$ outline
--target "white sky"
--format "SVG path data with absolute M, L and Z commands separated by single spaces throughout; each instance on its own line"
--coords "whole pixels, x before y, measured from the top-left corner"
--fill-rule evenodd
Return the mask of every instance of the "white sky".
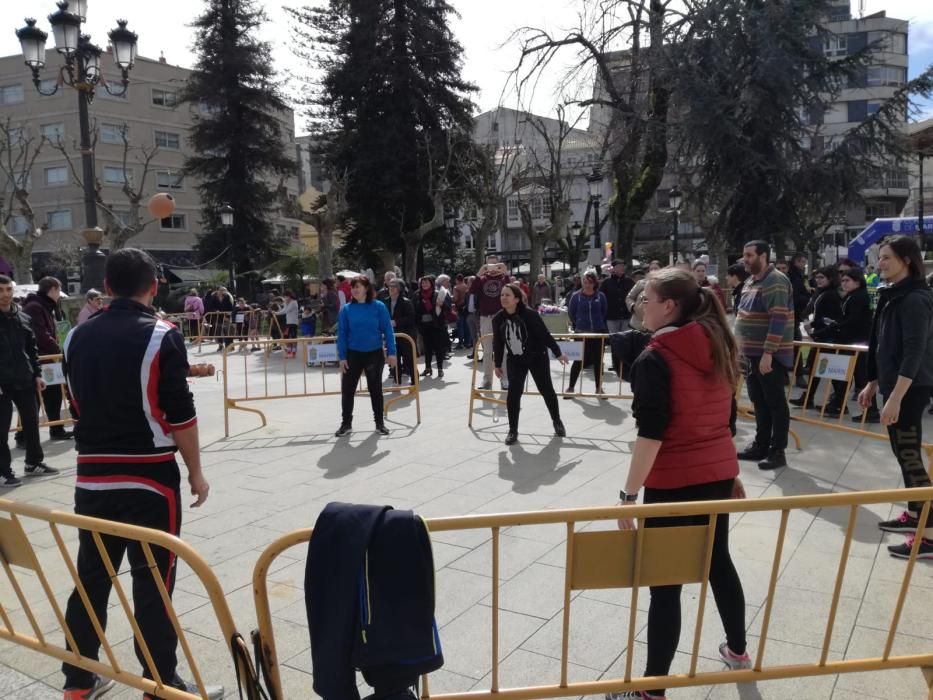
M 561 29 L 576 26 L 579 9 L 593 4 L 594 0 L 449 0 L 463 17 L 454 23 L 454 31 L 465 50 L 464 76 L 481 88 L 475 100 L 482 110 L 493 108 L 502 100 L 505 105 L 515 106 L 515 90 L 506 90 L 508 73 L 518 61 L 518 46 L 507 41 L 513 30 L 526 25 L 544 27 L 556 33 Z M 129 27 L 138 33 L 140 54 L 155 59 L 163 52 L 170 63 L 191 67 L 193 32 L 187 25 L 202 11 L 205 3 L 194 0 L 89 0 L 87 28 L 96 42 L 103 45 L 117 18 L 129 19 Z M 867 14 L 886 8 L 889 16 L 911 20 L 910 45 L 911 60 L 910 75 L 914 75 L 933 62 L 933 3 L 928 0 L 865 0 Z M 300 67 L 289 51 L 289 32 L 282 4 L 320 4 L 323 0 L 284 0 L 264 3 L 270 22 L 263 36 L 272 42 L 276 67 L 280 72 Z M 528 107 L 537 113 L 550 114 L 558 100 L 556 83 L 563 73 L 558 63 L 541 83 Z M 8 27 L 0 32 L 0 55 L 19 54 L 19 45 L 13 31 L 23 25 L 19 12 L 8 11 L 2 14 Z M 27 13 L 41 17 L 39 27 L 49 30 L 45 17 L 55 9 L 53 0 L 26 0 Z M 565 66 L 572 60 L 568 49 Z M 297 131 L 304 132 L 300 121 Z

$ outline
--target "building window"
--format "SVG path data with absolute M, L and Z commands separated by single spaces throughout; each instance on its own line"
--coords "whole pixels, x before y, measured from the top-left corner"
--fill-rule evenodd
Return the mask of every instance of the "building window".
M 222 109 L 218 106 L 210 104 L 204 101 L 199 101 L 199 108 L 200 114 L 206 116 L 210 116 L 221 113 Z
M 15 235 L 22 235 L 26 233 L 28 229 L 28 223 L 26 217 L 19 215 L 14 215 L 10 221 L 10 225 L 11 233 Z
M 13 84 L 11 85 L 0 86 L 0 104 L 16 104 L 24 101 L 24 90 L 22 84 Z
M 51 211 L 47 213 L 47 225 L 49 230 L 70 230 L 72 227 L 72 220 L 71 209 L 67 210 L 63 210 Z
M 105 123 L 101 125 L 100 132 L 101 141 L 104 143 L 117 144 L 124 144 L 124 135 L 128 141 L 129 137 L 129 127 L 125 124 L 119 124 Z
M 521 219 L 517 199 L 509 199 L 507 202 L 507 219 L 509 223 L 519 223 Z
M 824 38 L 823 51 L 826 56 L 833 57 L 839 57 L 848 55 L 848 42 L 846 34 L 840 34 L 836 35 L 829 35 Z
M 44 169 L 44 179 L 46 186 L 58 186 L 67 184 L 68 180 L 67 170 L 66 166 L 48 167 Z
M 175 91 L 153 88 L 152 91 L 152 104 L 155 106 L 174 109 L 177 104 L 177 97 Z
M 896 32 L 886 31 L 871 31 L 867 33 L 867 40 L 873 50 L 881 52 L 900 54 L 902 55 L 907 53 L 907 39 L 905 34 Z
M 870 115 L 876 114 L 880 109 L 883 103 L 883 102 L 877 100 L 873 100 L 867 102 L 867 114 Z
M 476 222 L 479 220 L 479 216 L 478 207 L 474 205 L 469 205 L 465 210 L 465 220 L 471 222 Z
M 865 120 L 868 114 L 867 109 L 868 104 L 866 100 L 857 100 L 847 102 L 848 122 L 860 122 Z
M 550 199 L 546 197 L 536 197 L 532 200 L 531 209 L 532 218 L 538 220 L 549 219 L 551 215 L 551 206 Z
M 180 149 L 180 134 L 175 132 L 157 131 L 155 133 L 155 145 L 158 147 L 175 150 Z
M 130 212 L 127 210 L 113 210 L 112 212 L 115 219 L 120 222 L 121 225 L 125 226 L 129 226 L 130 222 Z
M 868 87 L 874 87 L 885 86 L 898 87 L 906 84 L 906 68 L 893 66 L 875 66 L 867 69 L 867 76 L 866 83 Z
M 125 170 L 122 166 L 104 166 L 103 171 L 103 179 L 105 184 L 112 185 L 118 185 L 122 186 L 133 181 L 133 176 L 132 171 L 128 169 Z
M 845 124 L 848 120 L 848 107 L 847 103 L 844 102 L 840 103 L 834 103 L 827 108 L 823 116 L 823 123 L 828 124 Z
M 499 232 L 495 232 L 490 234 L 487 241 L 487 250 L 492 251 L 496 251 L 498 248 L 498 243 L 497 243 Z
M 474 249 L 474 244 L 472 236 L 466 234 L 462 239 L 462 245 L 464 249 L 470 250 Z
M 101 90 L 95 93 L 95 97 L 108 100 L 113 100 L 126 101 L 128 98 L 129 90 L 123 92 L 116 95 L 112 95 L 106 90 Z
M 23 127 L 10 127 L 7 134 L 10 145 L 19 145 L 23 143 L 25 136 L 25 132 Z
M 894 207 L 894 202 L 870 202 L 866 204 L 865 215 L 866 221 L 873 221 L 878 218 L 890 218 L 895 216 Z
M 174 214 L 160 220 L 160 230 L 172 230 L 183 231 L 187 229 L 186 214 Z
M 41 135 L 49 141 L 54 143 L 64 139 L 64 123 L 60 122 L 41 125 L 40 130 Z
M 14 175 L 5 179 L 4 192 L 11 192 L 15 189 L 20 189 L 30 192 L 32 187 L 30 173 L 19 172 Z
M 184 178 L 182 174 L 174 171 L 156 171 L 156 184 L 159 189 L 166 190 L 174 190 L 178 191 L 184 189 Z

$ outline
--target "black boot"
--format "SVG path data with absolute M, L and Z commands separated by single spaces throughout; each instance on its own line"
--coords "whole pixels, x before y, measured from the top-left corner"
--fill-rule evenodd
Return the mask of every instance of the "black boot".
M 514 445 L 517 441 L 517 431 L 510 430 L 507 435 L 505 441 L 505 445 Z
M 758 461 L 766 457 L 768 453 L 768 448 L 755 442 L 753 442 L 737 453 L 737 457 L 739 460 Z
M 341 437 L 347 434 L 351 431 L 351 422 L 342 422 L 335 434 L 336 437 Z
M 553 421 L 554 432 L 555 430 L 555 436 L 563 438 L 566 437 L 566 431 L 565 427 L 560 419 Z
M 376 431 L 385 436 L 389 435 L 390 433 L 389 429 L 385 425 L 383 420 L 377 419 L 375 423 Z
M 784 450 L 770 450 L 765 458 L 758 462 L 758 468 L 762 470 L 772 470 L 788 466 L 787 463 Z
M 788 403 L 793 406 L 805 408 L 813 408 L 814 404 L 813 395 L 812 392 L 808 400 L 805 401 L 806 394 L 802 395 L 799 397 L 789 400 Z
M 865 417 L 865 424 L 876 424 L 880 423 L 880 413 L 876 407 L 872 407 L 867 410 L 867 417 Z M 859 415 L 852 416 L 851 420 L 855 423 L 862 423 L 864 413 Z

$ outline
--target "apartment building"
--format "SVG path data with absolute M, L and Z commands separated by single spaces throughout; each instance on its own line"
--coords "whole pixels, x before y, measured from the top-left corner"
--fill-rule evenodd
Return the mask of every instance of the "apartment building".
M 129 90 L 123 97 L 113 97 L 99 85 L 89 113 L 96 138 L 95 169 L 104 200 L 123 221 L 129 216 L 129 204 L 121 189 L 125 181 L 139 182 L 143 175 L 143 148 L 157 150 L 149 165 L 144 191 L 147 197 L 157 192 L 168 192 L 176 199 L 176 212 L 169 217 L 149 224 L 142 233 L 132 239 L 129 245 L 144 248 L 166 264 L 194 264 L 194 248 L 203 229 L 201 220 L 201 202 L 194 179 L 182 175 L 183 162 L 190 151 L 188 136 L 198 105 L 177 105 L 178 95 L 191 71 L 160 60 L 139 58 L 131 73 Z M 32 85 L 31 76 L 20 55 L 0 58 L 0 122 L 9 120 L 25 137 L 42 135 L 51 141 L 65 144 L 80 174 L 78 99 L 76 91 L 63 85 L 54 96 L 41 96 Z M 85 245 L 79 233 L 85 226 L 83 191 L 73 176 L 63 154 L 46 143 L 28 177 L 31 204 L 47 230 L 33 249 L 38 258 L 59 250 Z M 290 154 L 295 154 L 294 115 L 290 110 L 279 115 L 282 137 Z M 283 216 L 276 220 L 276 227 L 297 242 L 300 221 Z M 46 92 L 53 90 L 58 66 L 53 59 L 43 72 L 41 87 Z M 104 77 L 118 89 L 120 83 L 111 61 L 103 60 Z M 8 231 L 15 236 L 24 234 L 26 223 L 21 217 L 14 217 Z M 288 195 L 297 199 L 299 186 L 297 174 L 284 182 Z M 131 146 L 124 170 L 124 132 Z M 100 227 L 104 227 L 104 218 L 99 215 Z

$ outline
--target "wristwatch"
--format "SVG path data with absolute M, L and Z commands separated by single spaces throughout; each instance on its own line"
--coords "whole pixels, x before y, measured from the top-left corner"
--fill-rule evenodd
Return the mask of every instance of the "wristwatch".
M 638 498 L 638 492 L 631 494 L 626 493 L 624 490 L 620 490 L 619 497 L 621 501 L 626 503 L 637 502 Z

